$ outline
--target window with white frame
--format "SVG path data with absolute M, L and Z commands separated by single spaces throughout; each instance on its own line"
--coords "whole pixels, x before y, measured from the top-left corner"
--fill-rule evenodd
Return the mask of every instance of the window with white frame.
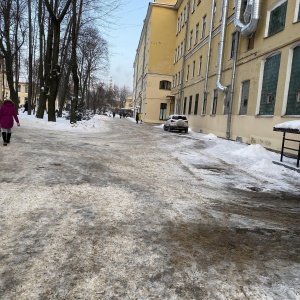
M 259 115 L 273 115 L 274 113 L 276 98 L 277 89 L 279 73 L 280 67 L 281 53 L 277 53 L 270 56 L 265 60 L 264 65 L 264 69 L 262 83 L 261 95 L 259 111 Z
M 277 1 L 278 3 L 271 8 L 267 13 L 267 31 L 268 29 L 266 36 L 271 36 L 285 29 L 286 16 L 288 1 L 286 1 L 280 0 L 282 1 Z
M 192 14 L 195 10 L 196 0 L 193 0 L 192 5 Z
M 190 115 L 192 111 L 192 106 L 193 96 L 190 96 L 189 100 L 188 115 Z
M 236 46 L 237 36 L 237 32 L 234 32 L 232 35 L 231 43 L 231 47 L 230 58 L 233 59 L 234 57 L 235 50 Z
M 199 96 L 199 94 L 196 94 L 195 99 L 194 111 L 194 115 L 197 115 L 198 111 Z
M 190 33 L 189 46 L 189 50 L 192 46 L 193 34 L 193 30 L 191 30 Z
M 25 93 L 28 93 L 28 85 L 25 85 Z
M 186 80 L 187 82 L 189 79 L 190 65 L 187 66 Z
M 217 108 L 218 96 L 218 89 L 214 89 L 213 92 L 213 97 L 212 106 L 212 110 L 211 114 L 214 115 L 216 115 Z
M 183 48 L 183 42 L 181 42 L 181 58 L 183 55 L 183 51 L 184 53 Z
M 195 74 L 195 67 L 196 63 L 194 59 L 192 66 L 192 78 L 194 78 Z
M 217 7 L 217 3 L 215 1 L 213 13 L 213 19 L 212 26 L 214 29 L 215 25 L 215 20 Z
M 202 63 L 202 54 L 199 58 L 198 74 L 199 75 L 201 75 Z
M 184 23 L 188 22 L 187 21 L 187 9 L 185 5 L 184 10 Z
M 199 34 L 199 23 L 196 24 L 195 35 L 195 46 L 198 42 Z
M 205 37 L 206 23 L 206 16 L 207 15 L 203 16 L 202 23 L 202 33 L 201 37 L 204 38 Z
M 247 115 L 248 105 L 249 100 L 250 84 L 250 80 L 245 80 L 247 81 L 242 82 L 241 95 L 240 103 L 240 107 L 239 114 L 242 115 Z
M 295 14 L 294 21 L 295 22 L 296 22 L 300 21 L 300 0 L 296 0 Z
M 300 115 L 300 45 L 299 45 L 293 49 L 293 56 L 291 66 L 290 80 L 289 84 L 288 95 L 287 100 L 286 115 Z

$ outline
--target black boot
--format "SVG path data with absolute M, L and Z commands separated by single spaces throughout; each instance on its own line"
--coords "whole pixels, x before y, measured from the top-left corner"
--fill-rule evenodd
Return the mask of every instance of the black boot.
M 6 132 L 2 132 L 3 141 L 3 145 L 6 146 L 7 146 L 6 136 Z
M 10 143 L 11 133 L 7 133 L 6 142 L 9 143 Z

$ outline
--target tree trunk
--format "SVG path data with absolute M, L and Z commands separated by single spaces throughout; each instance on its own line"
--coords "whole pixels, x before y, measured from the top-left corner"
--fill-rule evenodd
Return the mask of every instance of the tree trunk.
M 28 115 L 31 115 L 32 99 L 32 95 L 33 87 L 32 89 L 33 84 L 32 80 L 33 66 L 33 61 L 32 56 L 33 58 L 32 51 L 32 30 L 31 11 L 31 0 L 28 0 L 28 9 L 29 27 L 29 70 L 28 68 L 29 73 L 29 77 L 28 96 Z

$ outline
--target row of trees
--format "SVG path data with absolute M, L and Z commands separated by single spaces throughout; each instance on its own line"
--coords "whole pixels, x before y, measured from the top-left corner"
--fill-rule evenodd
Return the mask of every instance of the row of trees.
M 43 118 L 45 109 L 48 101 L 48 121 L 56 121 L 55 104 L 57 98 L 59 102 L 60 115 L 67 99 L 72 99 L 71 105 L 70 122 L 76 122 L 76 111 L 80 107 L 101 109 L 102 102 L 120 100 L 120 105 L 124 99 L 121 90 L 127 96 L 129 92 L 127 88 L 119 89 L 117 94 L 116 87 L 107 87 L 98 79 L 100 74 L 106 72 L 109 65 L 109 57 L 108 44 L 102 33 L 111 25 L 113 18 L 113 12 L 120 7 L 120 0 L 0 0 L 0 54 L 4 60 L 6 76 L 11 98 L 18 107 L 18 88 L 20 68 L 26 68 L 29 83 L 28 94 L 28 111 L 30 115 L 35 99 L 39 99 L 38 108 L 36 114 L 37 118 Z M 102 88 L 105 92 L 105 97 L 103 97 Z

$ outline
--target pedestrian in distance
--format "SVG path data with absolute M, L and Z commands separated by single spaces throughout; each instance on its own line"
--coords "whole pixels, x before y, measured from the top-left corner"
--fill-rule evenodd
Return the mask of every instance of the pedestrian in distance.
M 141 124 L 142 124 L 142 114 L 140 112 L 138 118 Z
M 139 113 L 137 111 L 136 116 L 135 120 L 136 118 L 136 124 L 138 124 L 139 118 Z
M 0 110 L 1 108 L 1 107 L 3 104 L 2 100 L 0 98 Z M 0 124 L 0 135 L 1 133 L 1 122 Z
M 17 115 L 15 106 L 13 101 L 9 99 L 6 99 L 0 109 L 0 121 L 2 134 L 3 142 L 4 147 L 5 145 L 6 147 L 9 142 L 10 144 L 11 132 L 11 128 L 13 127 L 14 119 L 16 122 L 18 127 L 19 126 L 20 126 L 19 120 Z
M 113 118 L 115 118 L 115 112 L 113 112 Z
M 23 113 L 26 111 L 28 111 L 28 101 L 26 101 L 24 105 L 24 109 Z

